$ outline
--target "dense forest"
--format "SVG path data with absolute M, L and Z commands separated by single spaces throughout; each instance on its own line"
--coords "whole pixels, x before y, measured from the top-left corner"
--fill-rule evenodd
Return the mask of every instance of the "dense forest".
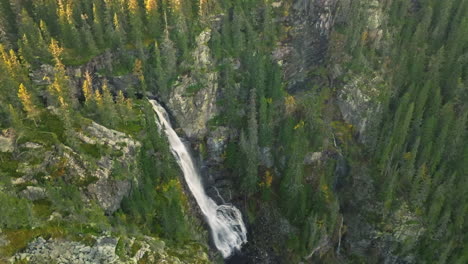
M 468 0 L 384 0 L 334 1 L 198 0 L 0 0 L 0 260 L 16 263 L 38 263 L 51 262 L 30 248 L 33 241 L 74 241 L 90 247 L 99 247 L 103 236 L 114 238 L 113 263 L 222 263 L 223 259 L 212 246 L 206 225 L 188 191 L 165 137 L 157 128 L 154 113 L 147 99 L 155 98 L 168 107 L 181 137 L 186 137 L 199 164 L 222 175 L 228 182 L 230 201 L 239 207 L 249 228 L 248 242 L 232 263 L 468 263 L 467 213 L 468 209 Z M 209 98 L 207 87 L 218 87 L 214 93 L 216 113 L 205 124 L 208 131 L 200 136 L 183 135 L 186 125 L 172 107 L 174 98 Z M 210 132 L 221 128 L 229 132 L 216 165 L 211 165 Z M 295 71 L 296 57 L 278 58 L 277 54 L 286 49 L 297 49 L 306 66 Z M 300 22 L 308 19 L 323 20 L 320 9 L 333 17 L 327 25 Z M 188 112 L 202 111 L 195 104 L 186 107 Z M 88 262 L 110 261 L 104 257 Z M 306 42 L 297 41 L 303 34 Z M 300 83 L 294 79 L 304 75 Z

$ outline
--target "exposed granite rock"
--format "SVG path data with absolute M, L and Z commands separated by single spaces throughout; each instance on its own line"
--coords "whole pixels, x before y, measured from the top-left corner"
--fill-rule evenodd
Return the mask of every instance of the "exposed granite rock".
M 135 75 L 131 74 L 125 74 L 127 75 L 117 76 L 111 76 L 107 77 L 108 83 L 110 88 L 114 91 L 120 91 L 120 90 L 127 93 L 130 93 L 132 87 L 136 87 L 138 85 L 139 81 Z M 95 87 L 94 83 L 93 84 Z
M 54 67 L 51 65 L 47 64 L 43 64 L 38 68 L 33 70 L 29 75 L 29 76 L 34 84 L 39 85 L 49 85 L 52 83 L 54 75 Z
M 311 152 L 306 155 L 304 159 L 304 164 L 309 165 L 313 164 L 320 161 L 323 157 L 323 153 L 321 152 Z
M 11 179 L 11 183 L 14 185 L 19 185 L 27 183 L 33 184 L 37 184 L 37 180 L 34 179 L 28 175 L 23 176 L 18 178 Z
M 99 205 L 108 213 L 112 213 L 120 207 L 120 203 L 123 197 L 127 195 L 131 188 L 131 183 L 133 176 L 131 172 L 132 178 L 117 179 L 111 176 L 114 166 L 130 171 L 136 161 L 135 156 L 141 144 L 124 133 L 109 129 L 94 122 L 90 126 L 86 127 L 83 132 L 79 134 L 79 138 L 88 144 L 101 145 L 112 148 L 115 151 L 119 151 L 120 156 L 117 157 L 103 156 L 97 162 L 97 168 L 90 172 L 97 180 L 87 186 L 87 191 L 90 196 L 98 201 Z M 81 166 L 72 166 L 78 169 Z
M 36 143 L 28 142 L 20 145 L 16 151 L 20 152 L 16 172 L 22 176 L 11 180 L 12 185 L 32 185 L 21 191 L 20 195 L 33 201 L 46 198 L 46 190 L 39 186 L 38 182 L 48 181 L 59 177 L 69 184 L 79 186 L 84 202 L 95 200 L 109 215 L 118 209 L 122 200 L 130 191 L 132 182 L 138 179 L 137 153 L 141 144 L 124 133 L 110 129 L 93 122 L 74 135 L 82 141 L 77 144 L 83 143 L 94 146 L 95 150 L 101 157 L 89 156 L 84 152 L 59 143 L 52 146 L 46 147 Z
M 96 199 L 101 207 L 109 214 L 114 212 L 120 208 L 120 203 L 124 197 L 128 194 L 131 188 L 131 182 L 127 180 L 114 180 L 110 178 L 110 171 L 108 168 L 98 169 L 94 175 L 99 179 L 94 183 L 88 185 L 87 190 L 92 197 Z
M 42 145 L 37 143 L 31 142 L 27 142 L 23 144 L 19 147 L 30 149 L 35 149 L 42 148 Z
M 189 138 L 196 138 L 200 139 L 204 137 L 208 131 L 207 126 L 208 121 L 215 116 L 218 112 L 216 101 L 218 90 L 218 74 L 213 70 L 208 42 L 211 37 L 211 29 L 205 29 L 196 39 L 197 46 L 192 53 L 194 60 L 193 70 L 191 75 L 181 76 L 174 86 L 173 91 L 168 102 L 168 105 L 182 129 Z
M 327 52 L 329 35 L 335 19 L 333 15 L 336 8 L 336 4 L 339 0 L 299 0 L 294 2 L 290 12 L 290 16 L 286 19 L 285 23 L 289 30 L 287 39 L 278 45 L 277 49 L 273 52 L 273 56 L 283 68 L 284 79 L 288 82 L 287 89 L 290 91 L 296 91 L 306 89 L 306 83 L 311 77 L 314 70 L 323 65 Z
M 47 193 L 45 189 L 41 187 L 33 186 L 27 186 L 24 190 L 20 192 L 20 196 L 29 200 L 34 201 L 43 199 L 47 197 Z
M 141 238 L 120 238 L 104 234 L 98 237 L 94 237 L 95 241 L 93 245 L 87 245 L 80 242 L 61 239 L 51 239 L 47 240 L 41 237 L 37 238 L 28 244 L 24 250 L 15 254 L 10 260 L 11 263 L 25 261 L 29 263 L 48 263 L 71 264 L 120 263 L 125 264 L 148 263 L 165 263 L 178 264 L 187 263 L 187 259 L 193 260 L 193 263 L 210 263 L 207 254 L 198 248 L 194 248 L 187 245 L 184 247 L 175 249 L 168 249 L 163 241 L 156 238 L 146 236 Z M 179 259 L 183 256 L 183 260 Z M 171 253 L 167 252 L 171 250 Z
M 30 263 L 46 263 L 48 262 L 63 263 L 123 263 L 119 259 L 115 252 L 115 250 L 117 243 L 117 239 L 110 237 L 99 237 L 93 246 L 88 246 L 78 242 L 54 239 L 49 240 L 39 237 L 30 243 L 24 251 L 16 254 L 10 259 L 11 262 L 27 260 Z
M 223 155 L 226 147 L 227 142 L 229 138 L 229 129 L 226 127 L 217 127 L 217 128 L 209 132 L 208 138 L 207 139 L 207 143 L 208 159 L 213 162 L 222 162 L 224 159 Z
M 79 136 L 80 139 L 89 144 L 96 144 L 105 145 L 114 148 L 123 152 L 122 154 L 124 157 L 128 156 L 132 156 L 136 153 L 137 149 L 141 144 L 124 133 L 115 130 L 109 129 L 99 124 L 93 122 L 84 129 L 84 133 L 80 133 Z
M 0 152 L 13 152 L 15 146 L 14 145 L 14 134 L 12 130 L 10 130 L 6 129 L 8 130 L 3 130 L 1 134 L 0 135 Z
M 355 77 L 344 86 L 339 92 L 337 100 L 338 105 L 344 119 L 355 127 L 356 131 L 359 133 L 360 141 L 366 143 L 370 140 L 367 134 L 368 128 L 373 126 L 375 121 L 378 120 L 381 113 L 381 104 L 378 99 L 381 93 L 379 87 L 384 85 L 382 78 L 378 76 L 371 78 L 363 76 L 359 76 Z

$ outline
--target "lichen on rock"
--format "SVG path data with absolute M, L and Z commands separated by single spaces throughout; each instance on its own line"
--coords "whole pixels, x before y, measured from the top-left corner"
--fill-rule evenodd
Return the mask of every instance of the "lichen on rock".
M 173 91 L 168 102 L 169 108 L 180 126 L 186 135 L 190 138 L 203 138 L 208 131 L 207 126 L 208 121 L 218 114 L 218 108 L 216 104 L 218 89 L 218 73 L 214 71 L 208 43 L 211 37 L 211 29 L 205 29 L 196 39 L 196 47 L 192 54 L 194 61 L 193 69 L 191 74 L 179 77 L 178 81 L 174 84 Z

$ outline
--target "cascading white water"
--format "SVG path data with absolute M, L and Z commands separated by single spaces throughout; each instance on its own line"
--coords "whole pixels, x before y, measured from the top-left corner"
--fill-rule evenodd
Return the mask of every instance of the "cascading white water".
M 206 194 L 201 182 L 200 176 L 189 153 L 187 148 L 175 132 L 170 124 L 167 112 L 157 101 L 149 100 L 158 117 L 157 123 L 159 128 L 164 131 L 168 138 L 172 152 L 183 172 L 187 184 L 202 212 L 206 218 L 211 231 L 213 240 L 216 247 L 222 254 L 224 258 L 230 257 L 235 250 L 240 250 L 243 244 L 247 243 L 247 231 L 240 212 L 235 206 L 227 204 L 218 205 Z

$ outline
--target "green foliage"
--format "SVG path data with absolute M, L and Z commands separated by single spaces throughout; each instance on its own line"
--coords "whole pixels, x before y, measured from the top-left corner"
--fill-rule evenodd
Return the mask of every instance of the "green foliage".
M 155 115 L 150 105 L 146 102 L 144 106 L 145 118 L 145 136 L 142 140 L 143 145 L 140 153 L 139 162 L 142 174 L 141 179 L 138 185 L 134 187 L 130 196 L 123 201 L 122 208 L 132 221 L 141 226 L 143 231 L 153 233 L 175 241 L 183 241 L 191 239 L 193 236 L 186 214 L 186 202 L 178 177 L 177 165 L 174 160 L 172 155 L 164 138 L 161 137 L 156 126 Z
M 26 228 L 31 227 L 34 222 L 32 207 L 31 203 L 27 199 L 18 198 L 0 189 L 0 204 L 2 204 L 2 209 L 0 213 L 0 224 L 1 228 L 11 229 L 15 229 Z
M 380 133 L 376 146 L 370 147 L 370 151 L 377 159 L 369 158 L 377 163 L 380 170 L 377 180 L 384 183 L 379 189 L 384 195 L 383 199 L 388 213 L 403 203 L 408 203 L 414 213 L 418 214 L 427 231 L 418 238 L 401 246 L 403 252 L 415 254 L 420 261 L 446 263 L 453 263 L 462 256 L 463 232 L 467 224 L 456 225 L 454 221 L 460 205 L 465 206 L 468 202 L 466 198 L 460 198 L 456 204 L 449 201 L 453 195 L 468 187 L 463 177 L 467 173 L 461 165 L 464 161 L 464 147 L 456 147 L 455 143 L 466 146 L 467 104 L 456 97 L 464 91 L 459 84 L 467 82 L 467 61 L 458 59 L 462 57 L 468 46 L 466 31 L 467 20 L 460 14 L 468 12 L 468 4 L 464 1 L 451 0 L 447 1 L 421 1 L 417 3 L 406 1 L 386 1 L 387 9 L 382 9 L 389 19 L 382 27 L 386 32 L 380 42 L 388 45 L 386 53 L 379 53 L 383 47 L 366 45 L 369 40 L 363 41 L 367 34 L 366 19 L 358 16 L 351 18 L 349 27 L 344 30 L 348 43 L 347 47 L 351 53 L 378 54 L 377 61 L 355 56 L 351 63 L 380 70 L 391 83 L 393 94 L 384 99 L 385 103 L 384 116 L 378 128 Z M 376 62 L 384 60 L 390 64 L 385 70 Z M 356 2 L 351 5 L 356 10 L 366 10 Z M 436 242 L 424 243 L 434 238 L 438 237 Z

